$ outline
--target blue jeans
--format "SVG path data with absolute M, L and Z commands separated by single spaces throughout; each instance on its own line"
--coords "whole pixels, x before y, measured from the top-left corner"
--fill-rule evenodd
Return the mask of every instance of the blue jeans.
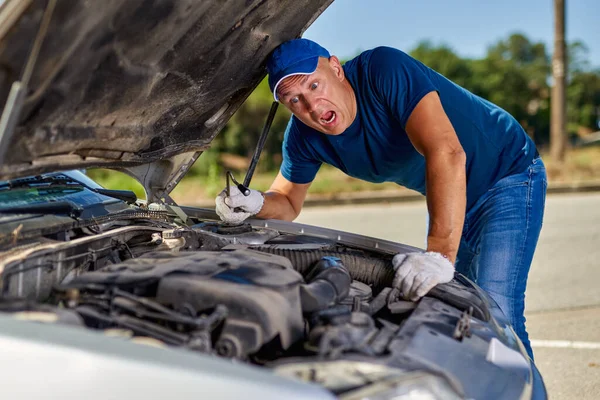
M 533 361 L 533 355 L 525 324 L 524 310 L 525 306 L 525 293 L 528 274 L 541 229 L 543 220 L 547 183 L 546 170 L 541 158 L 536 157 L 531 164 L 524 172 L 506 177 L 500 180 L 481 197 L 466 214 L 462 238 L 457 257 L 456 270 L 474 281 L 492 297 L 509 320 Z

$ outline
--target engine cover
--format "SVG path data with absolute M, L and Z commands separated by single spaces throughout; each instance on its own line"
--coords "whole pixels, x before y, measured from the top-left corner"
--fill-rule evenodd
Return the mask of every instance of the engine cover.
M 137 293 L 143 292 L 160 304 L 176 310 L 193 309 L 198 315 L 210 312 L 219 305 L 224 305 L 228 311 L 223 327 L 214 347 L 221 356 L 242 358 L 259 350 L 262 346 L 278 337 L 281 347 L 285 349 L 304 336 L 304 325 L 301 307 L 299 286 L 303 281 L 302 276 L 292 268 L 291 262 L 287 258 L 251 250 L 242 249 L 232 251 L 180 253 L 150 253 L 138 258 L 106 267 L 98 271 L 82 274 L 70 282 L 69 286 L 79 286 L 92 284 L 117 287 L 124 290 L 133 290 Z

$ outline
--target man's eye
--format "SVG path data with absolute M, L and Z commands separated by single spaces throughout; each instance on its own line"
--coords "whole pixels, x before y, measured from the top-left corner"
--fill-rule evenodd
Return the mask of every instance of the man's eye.
M 310 87 L 312 89 L 310 90 L 314 90 L 317 89 L 318 85 L 318 82 L 313 82 Z
M 298 97 L 294 97 L 290 99 L 290 103 L 294 104 L 298 103 L 299 100 Z

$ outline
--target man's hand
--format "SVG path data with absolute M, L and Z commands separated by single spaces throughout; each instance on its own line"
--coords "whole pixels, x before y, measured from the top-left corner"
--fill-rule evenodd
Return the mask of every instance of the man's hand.
M 228 197 L 225 188 L 215 199 L 216 206 L 215 210 L 223 222 L 230 224 L 240 224 L 246 219 L 259 213 L 263 206 L 264 202 L 264 198 L 261 192 L 251 189 L 249 196 L 244 196 L 236 186 L 230 186 L 230 196 Z
M 433 252 L 428 252 L 424 253 L 417 253 L 399 254 L 395 255 L 392 261 L 394 267 L 395 273 L 393 281 L 393 292 L 397 295 L 400 291 L 404 298 L 412 301 L 416 301 L 422 297 L 438 284 L 442 283 L 446 283 L 452 280 L 455 270 L 453 264 L 446 258 L 439 253 Z

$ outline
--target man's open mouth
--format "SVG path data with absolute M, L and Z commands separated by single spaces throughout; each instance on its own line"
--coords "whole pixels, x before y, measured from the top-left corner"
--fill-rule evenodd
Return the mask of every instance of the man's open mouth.
M 333 111 L 328 111 L 324 113 L 323 113 L 320 118 L 320 122 L 325 125 L 327 125 L 331 124 L 335 121 L 336 117 L 336 113 Z

